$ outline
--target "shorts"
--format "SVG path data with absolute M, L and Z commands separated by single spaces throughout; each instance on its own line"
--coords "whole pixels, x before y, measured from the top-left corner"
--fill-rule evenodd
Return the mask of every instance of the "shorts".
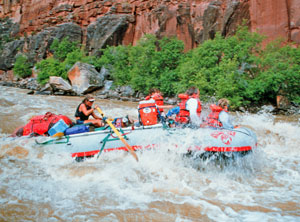
M 79 119 L 77 121 L 76 119 L 76 124 L 84 124 L 84 121 L 83 121 Z

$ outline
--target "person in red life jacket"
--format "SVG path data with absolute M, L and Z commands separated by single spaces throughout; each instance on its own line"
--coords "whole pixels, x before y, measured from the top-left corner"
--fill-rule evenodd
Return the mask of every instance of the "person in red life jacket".
M 200 92 L 199 94 L 199 89 L 195 87 L 190 87 L 186 92 L 185 94 L 180 94 L 178 95 L 181 100 L 179 104 L 179 109 L 175 107 L 174 111 L 178 112 L 175 118 L 175 121 L 181 124 L 190 124 L 195 126 L 200 125 L 201 105 L 199 98 Z
M 229 102 L 227 99 L 223 98 L 218 101 L 217 105 L 213 104 L 210 106 L 211 112 L 208 116 L 205 125 L 207 125 L 210 127 L 218 128 L 233 129 L 234 127 L 231 121 L 230 115 L 228 114 Z
M 159 117 L 163 120 L 165 116 L 164 109 L 170 109 L 174 107 L 171 105 L 164 105 L 164 100 L 162 94 L 160 90 L 155 88 L 151 88 L 149 92 L 149 95 L 145 97 L 145 100 L 148 100 L 153 99 L 155 102 L 157 106 L 159 113 Z
M 163 106 L 164 104 L 164 102 L 162 94 L 159 89 L 153 88 L 149 90 L 149 95 L 145 97 L 145 100 L 155 99 L 154 100 L 158 108 L 161 113 L 163 112 L 163 108 L 159 106 Z
M 171 105 L 164 105 L 164 99 L 160 90 L 155 88 L 152 88 L 151 90 L 150 88 L 149 95 L 145 97 L 145 101 L 146 100 L 154 99 L 157 106 L 160 112 L 163 113 L 164 111 L 164 109 L 170 109 L 174 107 Z
M 76 123 L 78 124 L 91 123 L 97 127 L 105 126 L 101 118 L 95 114 L 94 110 L 97 109 L 98 106 L 97 105 L 93 106 L 96 108 L 92 108 L 92 106 L 95 100 L 93 96 L 89 95 L 87 95 L 82 102 L 78 106 L 75 113 Z M 89 119 L 90 116 L 93 116 L 94 119 Z

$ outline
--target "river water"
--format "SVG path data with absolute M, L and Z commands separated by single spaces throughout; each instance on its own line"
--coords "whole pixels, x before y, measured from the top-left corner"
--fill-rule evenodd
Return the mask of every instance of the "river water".
M 34 115 L 41 115 L 48 111 L 58 114 L 63 114 L 73 118 L 74 111 L 82 98 L 57 96 L 27 95 L 27 90 L 0 86 L 0 221 L 167 221 L 277 221 L 300 221 L 300 116 L 274 116 L 265 111 L 254 114 L 233 113 L 235 124 L 246 125 L 254 129 L 258 138 L 258 147 L 253 153 L 228 164 L 216 163 L 209 161 L 186 159 L 177 152 L 170 152 L 172 141 L 165 140 L 165 145 L 161 149 L 138 152 L 139 162 L 135 161 L 130 154 L 121 151 L 102 154 L 99 159 L 94 158 L 78 163 L 68 155 L 51 151 L 51 147 L 46 149 L 36 147 L 33 138 L 21 138 L 13 139 L 8 137 L 18 126 L 23 125 Z M 102 100 L 97 100 L 96 103 L 101 106 L 106 116 L 117 117 L 128 115 L 137 118 L 137 103 Z M 189 141 L 189 137 L 182 139 Z

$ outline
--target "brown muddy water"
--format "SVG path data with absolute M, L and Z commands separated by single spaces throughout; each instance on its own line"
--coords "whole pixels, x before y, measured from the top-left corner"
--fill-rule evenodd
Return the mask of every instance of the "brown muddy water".
M 255 130 L 258 140 L 258 146 L 253 153 L 228 164 L 216 163 L 208 161 L 185 159 L 178 153 L 170 151 L 167 139 L 165 147 L 159 150 L 151 150 L 137 153 L 140 159 L 137 163 L 127 152 L 104 153 L 99 159 L 94 158 L 79 163 L 64 153 L 52 152 L 51 145 L 46 148 L 35 147 L 34 138 L 19 138 L 15 139 L 8 137 L 18 126 L 23 125 L 34 115 L 41 115 L 49 111 L 58 114 L 63 114 L 73 118 L 76 107 L 83 98 L 75 97 L 27 95 L 27 90 L 0 86 L 0 221 L 167 221 L 185 222 L 197 221 L 300 221 L 300 116 L 285 117 L 272 115 L 263 110 L 256 114 L 233 113 L 235 123 L 249 126 Z M 95 102 L 101 106 L 105 114 L 111 117 L 119 117 L 127 115 L 137 118 L 137 103 L 101 100 Z M 184 138 L 187 142 L 190 138 Z

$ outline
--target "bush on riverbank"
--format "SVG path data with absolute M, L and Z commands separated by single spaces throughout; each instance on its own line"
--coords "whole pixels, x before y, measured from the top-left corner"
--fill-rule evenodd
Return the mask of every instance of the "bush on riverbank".
M 183 92 L 191 86 L 195 86 L 200 89 L 201 95 L 210 97 L 213 96 L 217 98 L 225 97 L 230 99 L 233 109 L 241 106 L 260 105 L 267 103 L 276 104 L 276 95 L 282 95 L 288 97 L 290 101 L 300 103 L 300 88 L 298 85 L 300 81 L 299 50 L 290 46 L 281 47 L 280 42 L 271 43 L 264 49 L 261 44 L 264 37 L 256 33 L 250 33 L 246 27 L 240 27 L 235 36 L 224 38 L 219 34 L 212 40 L 207 41 L 187 53 L 183 53 L 183 45 L 179 40 L 166 38 L 162 40 L 158 40 L 149 35 L 142 39 L 137 46 L 127 46 L 109 47 L 103 51 L 103 56 L 99 59 L 101 64 L 110 70 L 116 84 L 124 85 L 129 84 L 136 90 L 148 93 L 148 90 L 153 87 L 158 88 L 166 95 L 171 96 Z
M 240 27 L 235 36 L 224 38 L 219 34 L 212 40 L 208 40 L 191 51 L 184 53 L 183 41 L 173 38 L 156 39 L 153 35 L 147 35 L 139 41 L 136 46 L 112 46 L 102 50 L 102 56 L 98 58 L 86 56 L 84 52 L 77 43 L 73 43 L 65 39 L 61 42 L 55 42 L 50 46 L 54 56 L 38 63 L 37 67 L 39 71 L 38 81 L 45 84 L 51 75 L 67 78 L 67 71 L 78 61 L 85 62 L 94 65 L 99 72 L 102 66 L 109 69 L 115 85 L 129 85 L 135 90 L 147 94 L 150 88 L 158 88 L 167 96 L 173 96 L 184 91 L 191 86 L 199 87 L 202 98 L 214 96 L 218 99 L 224 97 L 229 99 L 233 108 L 244 106 L 261 105 L 267 103 L 275 104 L 276 96 L 281 95 L 296 103 L 300 103 L 300 89 L 299 85 L 300 79 L 300 49 L 287 45 L 283 47 L 279 41 L 269 44 L 263 49 L 261 44 L 264 37 L 256 33 L 250 33 L 246 27 Z
M 265 51 L 264 49 L 259 57 L 259 69 L 255 78 L 252 83 L 254 89 L 251 96 L 261 103 L 265 103 L 269 101 L 273 102 L 277 95 L 285 96 L 289 98 L 289 100 L 294 102 L 300 105 L 300 86 L 299 88 L 300 80 L 300 48 L 294 48 L 288 45 L 281 47 L 280 41 L 276 41 L 267 45 Z
M 80 49 L 80 44 L 76 42 L 72 42 L 65 38 L 60 43 L 57 39 L 52 43 L 50 49 L 53 53 L 53 56 L 41 61 L 35 65 L 38 70 L 39 70 L 37 79 L 39 83 L 44 84 L 48 82 L 50 76 L 59 76 L 67 80 L 67 73 L 70 68 L 78 61 L 84 62 L 89 61 L 85 55 L 84 51 Z
M 115 83 L 121 85 L 131 85 L 136 90 L 147 94 L 152 87 L 158 88 L 166 95 L 170 96 L 176 94 L 176 88 L 175 86 L 179 80 L 176 71 L 175 71 L 180 61 L 184 56 L 184 43 L 174 38 L 164 38 L 159 40 L 152 35 L 147 35 L 140 40 L 136 46 L 125 46 L 109 47 L 103 50 L 103 56 L 98 60 L 99 64 L 104 66 L 110 70 Z
M 28 58 L 26 56 L 22 55 L 18 55 L 16 59 L 16 61 L 13 68 L 13 73 L 22 78 L 26 78 L 30 76 L 31 76 L 32 72 L 31 65 L 28 61 Z
M 256 62 L 257 59 L 255 54 L 259 54 L 262 37 L 255 33 L 251 33 L 246 30 L 246 28 L 240 28 L 237 32 L 235 36 L 224 38 L 219 34 L 212 40 L 208 40 L 198 47 L 190 51 L 179 65 L 177 69 L 180 80 L 178 91 L 182 91 L 191 85 L 195 85 L 199 88 L 202 95 L 214 96 L 218 98 L 226 97 L 230 100 L 233 107 L 244 106 L 252 102 L 247 93 L 252 80 L 255 78 L 254 75 L 258 70 Z

